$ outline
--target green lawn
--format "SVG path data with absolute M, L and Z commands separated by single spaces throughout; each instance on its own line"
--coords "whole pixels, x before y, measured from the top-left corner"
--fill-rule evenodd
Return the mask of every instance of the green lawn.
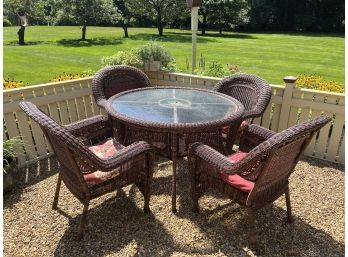
M 124 39 L 122 28 L 102 27 L 87 27 L 87 38 L 91 40 L 87 42 L 76 41 L 81 37 L 80 26 L 62 26 L 58 27 L 38 26 L 33 26 L 26 29 L 26 46 L 18 46 L 17 41 L 17 33 L 18 27 L 4 27 L 4 78 L 12 78 L 33 84 L 48 82 L 52 78 L 64 72 L 73 73 L 80 73 L 89 69 L 95 71 L 101 68 L 101 57 L 111 55 L 121 50 L 126 50 L 143 45 L 152 39 L 156 40 L 169 49 L 176 61 L 176 67 L 186 73 L 186 60 L 191 60 L 191 38 L 190 31 L 165 29 L 163 38 L 157 36 L 157 28 L 129 28 L 129 39 Z M 210 32 L 208 36 L 198 36 L 198 57 L 202 54 L 206 58 L 206 68 L 215 60 L 224 64 L 234 64 L 239 66 L 241 71 L 256 74 L 275 84 L 282 84 L 282 77 L 289 75 L 297 75 L 302 73 L 319 75 L 329 80 L 335 80 L 344 84 L 344 35 L 332 34 L 290 34 L 228 33 L 222 36 Z

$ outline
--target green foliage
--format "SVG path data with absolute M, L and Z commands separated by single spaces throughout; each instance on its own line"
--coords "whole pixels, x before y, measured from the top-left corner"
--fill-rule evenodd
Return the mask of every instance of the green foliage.
M 296 30 L 303 31 L 309 31 L 313 29 L 315 22 L 315 17 L 312 15 L 304 15 L 300 14 L 302 15 L 296 15 L 295 18 L 294 25 Z
M 249 16 L 250 6 L 248 0 L 205 0 L 202 5 L 201 14 L 207 16 L 203 20 L 203 22 L 206 22 L 208 26 L 218 29 L 221 34 L 223 29 L 228 30 L 235 28 L 237 26 L 246 24 L 249 20 Z
M 150 26 L 156 23 L 160 36 L 166 24 L 173 28 L 177 28 L 183 26 L 190 27 L 190 12 L 186 5 L 184 0 L 68 0 L 4 0 L 4 9 L 3 16 L 14 25 L 19 25 L 18 15 L 27 15 L 30 25 L 47 24 L 55 23 L 61 25 L 109 25 L 116 24 L 125 28 L 134 23 L 143 26 Z M 269 30 L 293 31 L 298 30 L 313 31 L 344 32 L 344 10 L 345 0 L 288 0 L 284 1 L 266 0 L 204 0 L 200 9 L 202 31 L 206 26 L 213 29 L 225 30 L 247 28 L 260 31 Z
M 208 70 L 204 73 L 208 76 L 217 77 L 223 77 L 229 75 L 229 72 L 227 68 L 220 63 L 218 62 L 213 62 L 208 68 Z
M 240 68 L 238 65 L 231 64 L 227 64 L 226 66 L 218 62 L 214 61 L 212 63 L 208 68 L 206 71 L 205 64 L 205 57 L 204 59 L 202 54 L 199 63 L 199 68 L 195 70 L 195 72 L 193 73 L 204 76 L 217 77 L 221 78 L 232 74 L 241 73 Z
M 162 36 L 164 26 L 169 23 L 173 21 L 178 15 L 186 14 L 186 17 L 189 17 L 188 9 L 186 6 L 185 1 L 181 0 L 163 0 L 159 1 L 159 0 L 154 1 L 142 0 L 125 0 L 128 4 L 128 6 L 134 10 L 136 14 L 140 16 L 144 16 L 156 23 L 157 25 L 159 35 Z
M 141 61 L 151 60 L 152 59 L 155 61 L 159 61 L 161 62 L 161 66 L 166 69 L 173 69 L 173 62 L 175 61 L 168 50 L 164 47 L 154 42 L 151 42 L 146 45 L 140 47 L 135 50 L 137 55 Z
M 310 0 L 288 0 L 284 1 L 266 0 L 258 0 L 256 1 L 251 1 L 251 6 L 250 21 L 249 27 L 255 30 L 285 30 L 289 31 L 294 30 L 319 31 L 344 32 L 344 22 L 345 18 L 344 11 L 345 0 L 322 0 L 318 1 Z
M 16 154 L 16 149 L 20 149 L 19 148 L 24 146 L 25 144 L 21 138 L 22 137 L 17 136 L 10 139 L 6 140 L 3 141 L 3 167 L 8 166 L 13 159 L 14 158 L 19 154 L 17 152 Z
M 105 57 L 102 58 L 102 64 L 103 66 L 114 65 L 128 65 L 133 66 L 138 68 L 142 68 L 143 67 L 143 63 L 142 62 L 137 55 L 134 50 L 132 51 L 127 51 L 129 52 L 121 51 L 117 52 L 116 54 L 111 56 Z
M 173 65 L 174 59 L 166 48 L 154 42 L 151 42 L 143 46 L 133 49 L 129 51 L 118 51 L 115 55 L 103 57 L 101 62 L 103 66 L 112 65 L 128 65 L 133 66 L 139 68 L 143 68 L 144 62 L 148 60 L 159 61 L 161 62 L 161 67 L 165 70 L 172 70 L 174 69 Z
M 36 24 L 43 24 L 45 20 L 44 14 L 44 10 L 45 0 L 4 0 L 4 4 L 3 5 L 4 9 L 4 13 L 13 25 L 14 24 L 19 25 L 19 15 L 24 16 L 26 16 L 29 21 L 29 24 L 33 25 Z
M 340 93 L 344 93 L 344 88 L 343 84 L 341 84 L 335 81 L 329 80 L 324 80 L 321 76 L 311 75 L 310 75 L 303 74 L 299 75 L 297 80 L 296 82 L 296 86 L 300 88 L 305 88 L 318 90 L 325 91 L 335 92 Z
M 134 16 L 135 10 L 131 9 L 134 7 L 126 0 L 113 0 L 114 5 L 117 9 L 117 11 L 119 15 L 116 20 L 117 24 L 119 24 L 123 27 L 124 26 L 129 26 L 134 20 Z
M 110 15 L 117 11 L 114 8 L 112 0 L 78 0 L 80 1 L 72 0 L 68 1 L 64 0 L 64 5 L 68 5 L 70 1 L 73 6 L 67 6 L 72 12 L 72 14 L 78 22 L 79 24 L 84 25 L 93 24 L 97 24 L 110 18 L 109 14 Z
M 105 23 L 110 23 L 116 19 L 118 15 L 117 9 L 113 4 L 113 0 L 57 0 L 55 6 L 57 10 L 57 15 L 55 21 L 56 24 L 67 23 L 71 23 L 84 26 L 91 25 L 97 25 Z
M 230 72 L 227 67 L 218 62 L 214 61 L 213 61 L 211 65 L 207 68 L 209 69 L 200 70 L 196 70 L 195 73 L 200 75 L 214 77 L 219 77 L 219 78 L 230 75 Z
M 3 27 L 13 26 L 12 25 L 12 24 L 8 19 L 4 18 L 3 21 Z

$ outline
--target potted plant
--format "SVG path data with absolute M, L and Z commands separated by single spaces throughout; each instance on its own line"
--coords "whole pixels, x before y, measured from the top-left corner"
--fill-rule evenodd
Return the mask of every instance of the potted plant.
M 136 52 L 140 60 L 142 60 L 144 65 L 144 70 L 147 71 L 158 71 L 162 68 L 166 70 L 170 70 L 173 69 L 173 65 L 174 59 L 166 48 L 154 42 L 150 42 L 149 44 L 143 46 L 136 49 Z
M 17 169 L 17 157 L 18 153 L 16 153 L 16 148 L 18 149 L 19 148 L 24 145 L 24 144 L 23 140 L 19 137 L 13 137 L 13 138 L 3 141 L 3 191 L 6 192 L 10 191 L 14 188 L 15 184 L 14 175 Z

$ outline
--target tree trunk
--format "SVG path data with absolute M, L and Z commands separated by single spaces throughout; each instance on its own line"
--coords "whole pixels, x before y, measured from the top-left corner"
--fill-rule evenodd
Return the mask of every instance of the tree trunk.
M 19 45 L 25 45 L 24 34 L 25 36 L 25 26 L 21 26 L 17 33 L 18 35 Z
M 206 28 L 207 14 L 205 14 L 207 13 L 203 14 L 203 19 L 202 23 L 201 34 L 204 35 L 206 34 Z
M 161 11 L 159 10 L 157 10 L 157 22 L 158 32 L 159 36 L 163 36 L 163 27 L 162 20 Z
M 159 36 L 163 36 L 163 26 L 158 26 L 158 30 Z
M 222 32 L 222 26 L 220 26 L 219 29 L 219 33 L 221 36 Z
M 128 38 L 128 27 L 126 26 L 121 27 L 123 28 L 124 32 L 124 37 L 127 38 Z
M 85 24 L 82 28 L 82 36 L 81 40 L 86 40 L 86 26 Z

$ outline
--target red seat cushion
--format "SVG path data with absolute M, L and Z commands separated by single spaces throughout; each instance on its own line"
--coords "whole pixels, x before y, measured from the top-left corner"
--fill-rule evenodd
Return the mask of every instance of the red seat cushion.
M 248 193 L 252 190 L 254 186 L 254 182 L 247 180 L 236 174 L 232 175 L 224 174 L 225 173 L 220 173 L 220 177 L 226 182 L 235 188 Z M 226 157 L 233 163 L 235 163 L 240 161 L 246 157 L 248 153 L 242 152 L 238 152 Z
M 248 153 L 240 151 L 238 152 L 237 152 L 231 155 L 227 156 L 227 157 L 232 163 L 236 163 L 240 161 L 246 157 Z
M 107 159 L 112 156 L 116 154 L 117 152 L 118 151 L 124 148 L 124 146 L 116 141 L 112 139 L 108 139 L 96 145 L 90 146 L 89 149 L 96 155 L 100 158 L 105 159 Z
M 105 159 L 107 159 L 111 157 L 117 153 L 117 151 L 118 151 L 125 147 L 121 144 L 112 139 L 108 139 L 96 145 L 90 146 L 89 149 L 96 155 L 100 158 Z M 88 173 L 84 173 L 83 176 L 87 184 L 87 185 L 91 186 L 96 185 L 113 178 L 119 175 L 119 169 L 115 169 L 115 170 L 107 172 L 97 171 Z

